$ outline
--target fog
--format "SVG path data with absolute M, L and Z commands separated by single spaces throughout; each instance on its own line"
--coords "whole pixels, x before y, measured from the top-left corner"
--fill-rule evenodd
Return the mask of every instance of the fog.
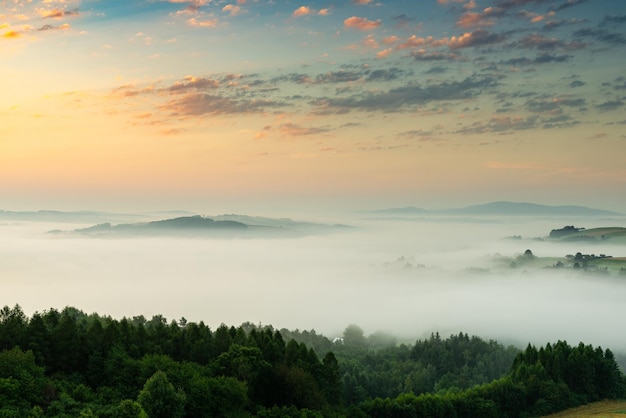
M 189 321 L 203 321 L 214 328 L 223 323 L 236 326 L 245 321 L 282 328 L 315 330 L 331 338 L 341 335 L 347 324 L 357 324 L 368 334 L 381 330 L 410 342 L 436 331 L 443 335 L 464 332 L 522 346 L 529 342 L 540 345 L 563 339 L 574 345 L 581 341 L 626 353 L 626 336 L 622 331 L 626 281 L 625 276 L 584 274 L 573 270 L 535 269 L 506 269 L 492 264 L 495 256 L 515 257 L 530 248 L 535 255 L 560 257 L 578 252 L 626 256 L 626 246 L 575 243 L 560 244 L 532 239 L 547 236 L 551 229 L 572 225 L 588 227 L 622 226 L 624 219 L 589 219 L 455 218 L 373 219 L 359 215 L 343 216 L 327 221 L 355 226 L 337 233 L 291 238 L 265 238 L 231 239 L 150 237 L 104 239 L 67 234 L 47 234 L 51 229 L 70 230 L 91 225 L 82 224 L 0 221 L 0 284 L 2 305 L 20 304 L 26 313 L 68 306 L 117 318 L 161 314 L 169 320 L 185 317 Z M 527 239 L 503 239 L 517 234 Z

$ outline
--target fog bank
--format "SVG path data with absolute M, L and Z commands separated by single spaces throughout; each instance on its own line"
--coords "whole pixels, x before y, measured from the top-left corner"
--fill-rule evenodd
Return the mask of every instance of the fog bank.
M 45 233 L 60 225 L 40 223 L 4 223 L 0 225 L 0 276 L 3 305 L 20 304 L 27 313 L 68 306 L 115 317 L 162 314 L 169 320 L 184 317 L 190 321 L 204 321 L 213 328 L 222 323 L 234 326 L 246 321 L 294 329 L 314 329 L 332 338 L 341 334 L 348 324 L 359 324 L 367 334 L 383 329 L 409 341 L 437 331 L 444 335 L 461 331 L 522 345 L 566 340 L 571 344 L 583 342 L 626 352 L 626 336 L 621 332 L 626 286 L 626 278 L 552 270 L 497 269 L 492 264 L 494 255 L 515 256 L 530 248 L 535 255 L 560 257 L 577 251 L 625 256 L 626 247 L 579 243 L 561 244 L 532 240 L 566 224 L 585 226 L 617 225 L 615 220 L 597 220 L 513 219 L 444 219 L 382 220 L 355 217 L 337 221 L 357 227 L 335 234 L 282 239 L 208 239 L 153 237 L 149 238 L 107 239 L 57 236 Z M 514 235 L 528 237 L 520 240 L 502 239 Z

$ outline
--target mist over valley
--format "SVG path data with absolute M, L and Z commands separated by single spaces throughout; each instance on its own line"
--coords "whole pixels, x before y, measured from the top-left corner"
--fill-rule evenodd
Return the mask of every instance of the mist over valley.
M 620 241 L 573 241 L 549 239 L 550 231 L 569 225 L 588 228 L 624 226 L 625 217 L 615 214 L 593 217 L 467 215 L 415 216 L 380 214 L 344 213 L 332 218 L 291 219 L 237 215 L 202 216 L 186 213 L 125 216 L 110 214 L 105 233 L 99 234 L 90 219 L 78 216 L 73 224 L 66 215 L 56 219 L 0 218 L 0 257 L 4 305 L 20 304 L 27 313 L 68 306 L 118 317 L 160 314 L 171 320 L 184 317 L 191 321 L 203 321 L 214 328 L 223 323 L 234 326 L 247 321 L 290 329 L 313 329 L 331 338 L 340 336 L 348 324 L 358 324 L 368 334 L 383 330 L 406 342 L 438 332 L 444 335 L 465 332 L 522 346 L 564 340 L 574 344 L 583 341 L 626 353 L 626 337 L 620 333 L 626 280 L 619 267 L 606 269 L 574 269 L 571 264 L 555 269 L 555 264 L 569 255 L 606 255 L 617 260 L 626 255 L 626 246 Z M 237 225 L 230 237 L 222 228 L 217 236 L 170 234 L 176 219 Z M 168 225 L 166 234 L 126 233 L 139 225 Z M 256 226 L 253 236 L 241 236 L 239 230 Z M 115 233 L 117 225 L 128 225 L 125 233 Z M 291 233 L 276 234 L 282 227 Z

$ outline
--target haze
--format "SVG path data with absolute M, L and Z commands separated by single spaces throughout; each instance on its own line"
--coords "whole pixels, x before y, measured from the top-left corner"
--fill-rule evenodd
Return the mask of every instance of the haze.
M 193 321 L 204 321 L 214 328 L 220 324 L 238 325 L 245 321 L 295 329 L 313 329 L 330 337 L 339 336 L 348 324 L 359 324 L 367 334 L 382 330 L 410 341 L 436 331 L 444 335 L 461 331 L 522 345 L 531 342 L 538 344 L 564 339 L 571 343 L 586 342 L 626 352 L 626 336 L 621 332 L 626 285 L 624 278 L 587 275 L 553 271 L 494 270 L 491 261 L 495 255 L 516 256 L 530 248 L 538 256 L 562 256 L 580 251 L 625 256 L 626 247 L 576 243 L 558 244 L 544 241 L 503 239 L 518 234 L 527 238 L 544 237 L 553 229 L 570 223 L 579 226 L 615 226 L 621 219 L 434 218 L 389 221 L 353 214 L 334 219 L 356 227 L 337 233 L 284 239 L 149 238 L 99 238 L 47 233 L 51 229 L 71 230 L 85 225 L 81 224 L 2 221 L 0 225 L 0 272 L 3 304 L 20 304 L 27 313 L 68 306 L 115 317 L 162 314 L 169 320 L 184 318 Z

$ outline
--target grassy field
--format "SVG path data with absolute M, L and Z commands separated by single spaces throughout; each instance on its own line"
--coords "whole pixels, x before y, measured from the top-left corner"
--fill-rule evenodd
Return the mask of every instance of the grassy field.
M 609 418 L 611 417 L 626 418 L 626 401 L 607 401 L 609 400 L 593 403 L 561 412 L 560 413 L 547 416 L 546 418 Z
M 562 241 L 574 241 L 586 238 L 601 241 L 607 241 L 616 244 L 626 243 L 626 228 L 620 227 L 605 227 L 603 228 L 594 228 L 581 230 L 575 233 L 562 236 L 556 239 Z

